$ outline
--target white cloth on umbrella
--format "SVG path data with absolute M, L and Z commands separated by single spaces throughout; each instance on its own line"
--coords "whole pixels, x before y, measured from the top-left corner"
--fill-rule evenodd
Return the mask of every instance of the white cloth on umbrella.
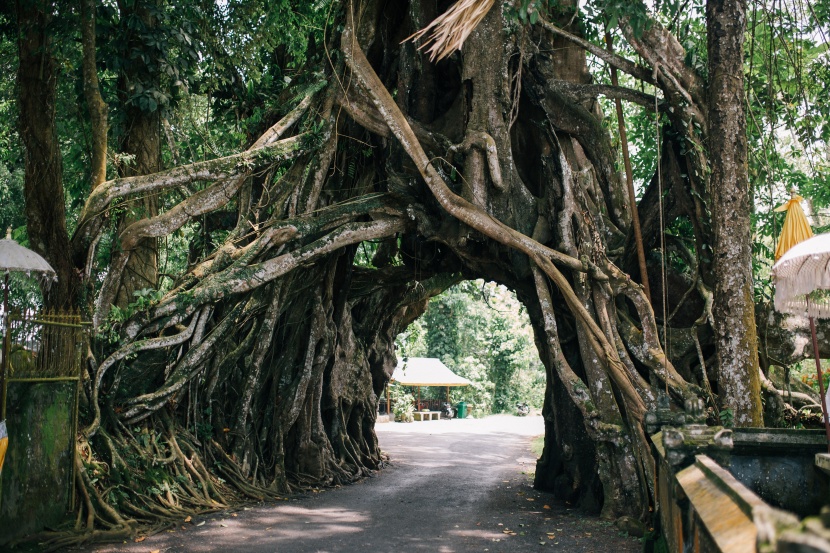
M 777 311 L 810 316 L 817 318 L 830 318 L 830 303 L 828 296 L 812 297 L 807 302 L 807 295 L 817 290 L 830 290 L 830 233 L 824 233 L 799 243 L 787 251 L 773 267 L 772 271 L 775 281 L 775 294 L 774 303 Z
M 20 245 L 8 236 L 0 241 L 0 272 L 22 272 L 28 275 L 35 273 L 49 281 L 56 279 L 56 273 L 46 260 L 38 254 Z

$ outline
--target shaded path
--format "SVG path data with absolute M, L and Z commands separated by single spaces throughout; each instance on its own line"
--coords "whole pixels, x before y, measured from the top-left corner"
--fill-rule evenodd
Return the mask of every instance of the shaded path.
M 321 492 L 282 503 L 261 505 L 237 511 L 205 516 L 139 543 L 94 548 L 100 553 L 157 551 L 164 553 L 228 551 L 249 553 L 338 552 L 346 551 L 391 552 L 425 551 L 444 553 L 545 550 L 628 553 L 641 551 L 640 541 L 620 535 L 613 525 L 566 508 L 529 487 L 536 460 L 529 448 L 531 437 L 543 433 L 542 417 L 493 416 L 486 419 L 378 424 L 378 436 L 382 449 L 391 456 L 391 464 L 378 475 L 351 486 Z

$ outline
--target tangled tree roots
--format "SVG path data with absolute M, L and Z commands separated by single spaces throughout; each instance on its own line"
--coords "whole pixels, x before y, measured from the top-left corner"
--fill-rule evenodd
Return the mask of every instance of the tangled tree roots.
M 653 106 L 653 99 L 624 89 L 596 89 L 587 83 L 584 52 L 564 44 L 590 45 L 552 23 L 522 29 L 494 7 L 467 39 L 464 52 L 432 65 L 410 43 L 397 43 L 435 15 L 425 3 L 414 1 L 407 5 L 354 2 L 343 15 L 344 32 L 327 47 L 336 53 L 322 83 L 309 70 L 302 100 L 243 154 L 103 184 L 87 202 L 75 240 L 94 245 L 111 201 L 197 182 L 208 183 L 173 208 L 124 228 L 96 306 L 97 358 L 90 357 L 85 388 L 87 411 L 79 458 L 77 533 L 49 537 L 49 545 L 131 535 L 139 525 L 151 528 L 242 501 L 271 500 L 308 487 L 344 484 L 372 473 L 383 464 L 374 431 L 378 399 L 395 365 L 394 338 L 424 312 L 429 298 L 463 279 L 484 277 L 510 286 L 527 308 L 547 374 L 545 451 L 537 469 L 536 484 L 607 517 L 648 517 L 654 471 L 642 420 L 661 389 L 678 405 L 696 395 L 714 397 L 708 284 L 712 270 L 681 244 L 672 245 L 688 257 L 694 278 L 673 271 L 669 276 L 682 284 L 667 294 L 672 331 L 691 337 L 664 350 L 657 317 L 640 286 L 627 275 L 635 253 L 629 237 L 630 217 L 610 141 L 598 120 L 594 97 L 599 91 Z M 671 114 L 661 163 L 666 181 L 665 218 L 692 221 L 697 253 L 710 241 L 705 186 L 687 176 L 705 173 L 701 148 L 680 148 L 675 141 L 701 140 L 685 121 L 701 117 L 700 79 L 682 67 L 641 67 L 600 50 L 618 68 L 661 87 Z M 226 230 L 225 241 L 179 276 L 174 287 L 157 301 L 140 303 L 118 324 L 108 314 L 134 247 L 140 240 L 168 236 L 206 213 L 235 214 L 235 224 L 219 217 L 209 231 Z M 645 60 L 669 59 L 661 49 L 683 50 L 657 23 L 633 43 Z M 644 235 L 655 237 L 659 216 L 653 183 L 642 204 Z M 357 265 L 354 258 L 361 242 L 374 245 L 371 265 Z M 660 246 L 650 238 L 646 250 Z

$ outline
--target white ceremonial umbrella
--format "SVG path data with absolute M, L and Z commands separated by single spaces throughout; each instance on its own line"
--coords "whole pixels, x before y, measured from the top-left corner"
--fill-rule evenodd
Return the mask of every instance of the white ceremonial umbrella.
M 830 318 L 830 261 L 830 232 L 804 240 L 791 248 L 774 265 L 772 271 L 775 283 L 774 305 L 776 310 L 786 313 L 807 316 L 810 322 L 814 355 L 821 397 L 824 423 L 830 452 L 830 423 L 828 419 L 827 400 L 824 387 L 814 318 Z
M 29 276 L 36 275 L 43 280 L 49 282 L 57 280 L 56 273 L 46 260 L 38 254 L 18 244 L 11 236 L 11 228 L 9 228 L 5 239 L 0 240 L 0 271 L 5 273 L 4 285 L 3 313 L 5 320 L 5 336 L 3 344 L 3 359 L 2 374 L 0 374 L 1 401 L 0 410 L 0 421 L 5 420 L 6 408 L 6 379 L 9 360 L 10 337 L 9 332 L 11 327 L 10 323 L 8 302 L 9 292 L 9 278 L 10 272 L 20 272 L 25 273 Z

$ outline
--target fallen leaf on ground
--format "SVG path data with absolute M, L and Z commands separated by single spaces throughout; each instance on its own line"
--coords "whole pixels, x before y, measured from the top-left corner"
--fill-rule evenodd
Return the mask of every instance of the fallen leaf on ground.
M 223 523 L 220 523 L 220 526 L 223 527 L 227 527 L 227 525 Z
M 185 523 L 187 523 L 191 522 L 192 518 L 191 516 L 187 516 L 184 520 Z
M 134 539 L 135 543 L 143 542 L 146 538 L 146 536 L 141 536 L 141 537 Z
M 153 550 L 149 553 L 160 553 L 160 549 L 154 549 L 156 550 Z
M 232 513 L 231 515 L 232 517 L 236 517 L 239 515 L 235 513 Z
M 535 501 L 535 498 L 527 498 L 527 501 Z
M 205 521 L 202 521 L 195 525 L 198 527 L 203 526 L 205 523 Z
M 543 510 L 544 509 L 550 510 L 552 508 L 547 504 L 543 506 Z

